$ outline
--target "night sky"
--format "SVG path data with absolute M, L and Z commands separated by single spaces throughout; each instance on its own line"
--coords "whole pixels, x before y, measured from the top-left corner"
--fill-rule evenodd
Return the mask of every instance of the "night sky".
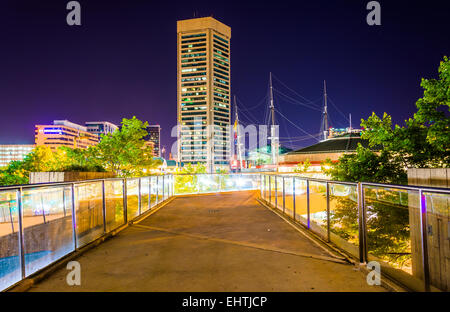
M 66 119 L 79 123 L 102 120 L 120 123 L 122 118 L 135 116 L 152 124 L 157 123 L 162 126 L 162 145 L 169 149 L 175 139 L 170 137 L 170 130 L 176 123 L 176 20 L 195 17 L 212 16 L 231 27 L 232 94 L 237 96 L 243 111 L 241 118 L 249 124 L 254 120 L 264 123 L 269 72 L 275 74 L 275 106 L 297 126 L 312 134 L 318 133 L 320 129 L 323 81 L 327 81 L 328 95 L 339 111 L 331 104 L 329 108 L 331 126 L 344 127 L 349 124 L 345 117 L 351 112 L 354 128 L 373 111 L 380 114 L 386 111 L 392 115 L 395 122 L 400 123 L 415 111 L 415 102 L 422 94 L 420 77 L 436 78 L 438 65 L 443 56 L 450 54 L 450 1 L 381 1 L 381 26 L 368 26 L 366 22 L 366 1 L 347 0 L 331 1 L 208 1 L 118 1 L 80 0 L 82 11 L 82 26 L 66 25 L 66 0 L 35 1 L 2 0 L 0 4 L 0 144 L 15 143 L 34 143 L 34 124 L 46 124 L 55 119 Z M 300 137 L 306 135 L 279 116 L 281 137 Z M 313 140 L 298 140 L 287 145 L 302 146 L 312 144 Z M 287 101 L 279 92 L 294 98 L 297 104 Z M 313 109 L 300 105 L 298 100 L 317 107 Z M 297 93 L 285 88 L 280 81 Z

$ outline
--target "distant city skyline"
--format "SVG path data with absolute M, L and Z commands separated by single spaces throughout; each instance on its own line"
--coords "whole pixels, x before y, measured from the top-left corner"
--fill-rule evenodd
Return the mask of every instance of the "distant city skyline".
M 323 80 L 327 80 L 327 90 L 331 103 L 329 107 L 330 125 L 338 127 L 347 126 L 346 116 L 351 112 L 354 127 L 358 127 L 360 118 L 366 118 L 374 111 L 378 114 L 389 112 L 396 123 L 400 123 L 415 111 L 415 102 L 422 94 L 420 78 L 437 78 L 437 68 L 442 57 L 450 52 L 450 42 L 445 36 L 444 29 L 450 29 L 449 11 L 450 2 L 430 1 L 425 4 L 403 1 L 390 2 L 380 1 L 382 13 L 381 26 L 368 26 L 366 22 L 366 1 L 279 1 L 275 3 L 232 1 L 222 4 L 209 1 L 146 3 L 139 1 L 128 1 L 105 7 L 103 3 L 81 1 L 83 25 L 70 27 L 65 23 L 66 3 L 53 0 L 42 2 L 28 0 L 20 2 L 9 1 L 0 3 L 0 11 L 5 13 L 0 20 L 1 34 L 0 64 L 2 71 L 0 78 L 0 144 L 32 144 L 34 140 L 34 124 L 49 124 L 52 120 L 65 119 L 82 124 L 87 120 L 106 120 L 119 125 L 122 118 L 136 117 L 149 123 L 162 125 L 161 143 L 168 151 L 176 138 L 171 136 L 171 128 L 176 125 L 177 98 L 176 73 L 176 21 L 194 17 L 213 16 L 233 29 L 231 65 L 233 81 L 232 92 L 245 112 L 240 118 L 245 122 L 264 121 L 264 104 L 252 110 L 266 96 L 269 72 L 273 72 L 280 81 L 274 81 L 275 87 L 282 89 L 281 82 L 316 105 L 321 106 Z M 283 114 L 309 133 L 319 132 L 321 112 L 293 103 L 275 94 L 275 103 Z M 280 126 L 280 137 L 297 137 L 305 134 L 287 122 Z M 315 141 L 288 142 L 291 147 L 307 146 Z

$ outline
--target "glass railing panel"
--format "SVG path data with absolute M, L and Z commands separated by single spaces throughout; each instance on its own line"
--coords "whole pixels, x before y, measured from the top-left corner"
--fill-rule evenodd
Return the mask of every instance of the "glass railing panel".
M 326 188 L 326 183 L 321 182 L 309 181 L 310 201 L 310 228 L 315 232 L 324 238 L 327 238 L 327 209 Z
M 276 208 L 280 209 L 278 210 L 283 210 L 283 179 L 281 176 L 277 176 L 276 179 Z
M 160 192 L 158 193 L 162 196 L 160 196 L 160 201 L 163 201 L 165 198 L 166 187 L 165 185 L 166 181 L 165 180 L 165 176 L 159 176 Z
M 271 188 L 270 197 L 270 202 L 275 208 L 276 198 L 276 182 L 275 184 L 276 176 L 274 175 L 270 175 L 270 190 Z
M 237 184 L 238 190 L 254 190 L 259 189 L 260 185 L 260 175 L 258 174 L 243 174 L 239 175 L 235 175 L 237 176 Z
M 164 184 L 165 182 L 164 191 L 164 199 L 168 199 L 169 198 L 170 186 L 170 176 L 166 175 L 164 177 Z
M 139 215 L 139 179 L 128 179 L 126 180 L 127 186 L 127 220 L 130 221 L 134 219 L 135 217 Z
M 358 192 L 356 185 L 351 185 L 335 183 L 329 183 L 330 216 L 330 240 L 338 246 L 355 257 L 359 257 L 359 243 Z
M 142 178 L 141 179 L 141 213 L 146 212 L 148 209 L 149 211 L 149 188 L 150 178 L 148 177 L 144 177 Z
M 55 187 L 49 187 L 29 188 L 22 191 L 23 218 L 25 269 L 26 276 L 34 273 L 66 255 L 74 250 L 71 203 L 71 186 L 57 186 Z
M 261 195 L 262 199 L 267 200 L 267 190 L 268 192 L 267 183 L 267 175 L 262 175 L 261 188 Z
M 190 175 L 182 174 L 180 175 L 175 175 L 173 178 L 175 184 L 174 187 L 174 195 L 192 194 L 207 193 L 224 192 L 247 190 L 258 190 L 260 186 L 260 174 L 194 174 Z
M 81 247 L 91 242 L 100 237 L 104 232 L 103 215 L 102 181 L 98 182 L 75 184 L 75 207 L 76 225 L 77 247 Z
M 19 242 L 19 237 L 18 233 L 19 229 L 19 215 L 18 204 L 16 198 L 16 190 L 10 191 L 0 191 L 0 291 L 5 289 L 21 280 L 22 277 L 20 261 Z
M 106 212 L 105 216 L 106 222 L 106 228 L 108 232 L 115 229 L 124 224 L 124 210 L 123 203 L 124 205 L 123 188 L 123 180 L 105 180 L 105 208 Z
M 162 202 L 163 200 L 163 177 L 161 176 L 157 176 L 157 195 L 158 203 Z
M 419 192 L 415 190 L 408 190 L 374 186 L 364 186 L 364 203 L 366 211 L 367 245 L 369 261 L 376 261 L 383 265 L 385 270 L 389 270 L 389 274 L 400 279 L 402 274 L 407 274 L 420 280 L 423 279 L 421 239 L 421 230 Z
M 176 175 L 174 176 L 175 190 L 175 194 L 179 195 L 188 194 L 194 194 L 198 193 L 199 189 L 198 188 L 198 175 L 193 175 L 183 174 L 181 175 Z
M 308 215 L 307 210 L 307 184 L 306 180 L 295 178 L 295 220 L 297 220 L 307 226 Z
M 285 203 L 285 208 L 284 212 L 293 219 L 294 213 L 294 200 L 293 177 L 284 177 L 284 183 Z
M 150 179 L 150 203 L 151 207 L 154 207 L 157 203 L 157 182 L 156 184 L 157 177 L 155 176 L 151 176 Z
M 171 197 L 174 196 L 174 175 L 171 175 L 170 178 L 170 195 Z
M 423 195 L 426 199 L 427 219 L 427 244 L 430 281 L 430 284 L 444 291 L 450 291 L 450 249 L 449 245 L 450 233 L 450 194 L 424 192 Z M 413 240 L 418 242 L 418 237 L 414 227 L 412 227 L 411 235 Z
M 217 192 L 220 190 L 221 184 L 225 182 L 224 181 L 219 174 L 199 174 L 198 177 L 197 181 L 198 185 L 199 193 L 206 193 Z

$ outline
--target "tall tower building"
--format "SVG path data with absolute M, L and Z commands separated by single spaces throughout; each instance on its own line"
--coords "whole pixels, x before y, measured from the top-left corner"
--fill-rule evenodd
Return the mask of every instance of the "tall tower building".
M 231 28 L 211 17 L 205 17 L 178 21 L 177 26 L 177 36 L 178 58 L 177 66 L 178 110 L 178 154 L 179 160 L 185 163 L 205 163 L 208 172 L 214 172 L 216 168 L 229 167 L 230 153 L 230 93 L 231 89 L 230 70 L 230 48 Z

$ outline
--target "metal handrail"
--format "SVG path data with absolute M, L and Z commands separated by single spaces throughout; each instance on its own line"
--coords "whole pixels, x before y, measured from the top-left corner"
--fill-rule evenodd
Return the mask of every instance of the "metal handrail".
M 106 181 L 120 181 L 124 179 L 129 180 L 134 180 L 142 178 L 149 178 L 157 176 L 162 176 L 160 175 L 148 175 L 150 176 L 137 177 L 133 177 L 125 178 L 121 177 L 111 178 L 104 178 L 94 179 L 75 181 L 50 182 L 35 183 L 31 184 L 12 185 L 4 186 L 0 186 L 0 191 L 7 190 L 13 190 L 21 188 L 31 188 L 42 187 L 61 186 L 66 185 L 70 186 L 72 183 L 79 184 L 83 184 L 95 182 Z M 174 175 L 172 174 L 164 174 L 167 176 Z
M 360 183 L 365 186 L 372 186 L 398 189 L 413 190 L 417 191 L 421 190 L 425 192 L 450 193 L 450 188 L 442 188 L 426 186 L 409 185 L 393 184 L 389 184 L 370 182 L 358 182 L 342 181 L 314 178 L 292 175 L 271 175 L 269 176 L 286 177 L 291 177 L 302 180 L 323 183 L 330 183 L 348 185 L 352 185 L 356 186 Z
M 283 183 L 287 177 L 294 179 L 292 185 L 293 189 L 291 194 L 294 214 L 293 218 L 296 219 L 295 180 L 301 180 L 306 181 L 306 193 L 301 193 L 306 195 L 306 227 L 311 231 L 310 200 L 310 182 L 316 182 L 325 184 L 326 188 L 326 240 L 330 241 L 331 236 L 330 231 L 330 196 L 330 185 L 343 185 L 356 186 L 357 190 L 358 222 L 358 237 L 359 261 L 364 264 L 368 262 L 367 215 L 367 208 L 365 202 L 365 190 L 371 187 L 387 189 L 394 191 L 405 190 L 417 192 L 419 196 L 420 236 L 421 240 L 420 242 L 422 261 L 422 268 L 424 276 L 423 281 L 425 291 L 429 291 L 431 287 L 430 283 L 430 268 L 428 250 L 428 230 L 427 215 L 428 211 L 427 206 L 426 193 L 431 194 L 450 194 L 450 189 L 424 186 L 410 186 L 391 184 L 364 182 L 357 182 L 336 181 L 291 175 L 284 175 L 262 174 L 261 183 L 261 189 L 262 199 L 275 208 L 280 209 L 277 205 L 277 194 L 275 200 L 275 205 L 273 204 L 272 195 L 273 191 L 272 186 L 273 181 L 272 176 L 275 181 L 274 185 L 276 190 L 277 186 L 276 181 L 277 177 L 283 177 Z M 285 213 L 285 182 L 282 186 L 283 206 L 282 212 Z
M 16 215 L 19 228 L 15 233 L 18 233 L 18 243 L 19 267 L 21 279 L 15 280 L 13 284 L 21 281 L 31 274 L 35 274 L 37 271 L 27 272 L 25 253 L 25 237 L 24 233 L 25 229 L 23 223 L 24 215 L 23 201 L 25 189 L 36 188 L 62 188 L 63 192 L 62 197 L 64 208 L 66 203 L 66 187 L 70 187 L 71 213 L 71 227 L 72 247 L 57 259 L 39 266 L 39 272 L 56 262 L 60 259 L 72 253 L 89 242 L 85 242 L 80 245 L 77 235 L 77 218 L 78 214 L 77 209 L 76 186 L 82 186 L 86 184 L 97 183 L 101 183 L 101 208 L 102 217 L 100 222 L 97 226 L 103 225 L 103 229 L 101 234 L 96 234 L 90 241 L 98 239 L 132 220 L 128 220 L 128 200 L 127 181 L 138 181 L 138 214 L 132 218 L 137 218 L 157 205 L 168 200 L 174 195 L 170 193 L 170 188 L 173 187 L 174 179 L 169 175 L 163 175 L 163 179 L 156 179 L 157 196 L 158 194 L 158 189 L 161 185 L 157 182 L 166 183 L 162 188 L 163 192 L 161 201 L 159 198 L 151 204 L 151 195 L 152 176 L 129 178 L 111 178 L 87 180 L 70 182 L 41 183 L 25 185 L 15 186 L 0 187 L 0 191 L 15 194 L 15 198 L 17 209 Z M 106 215 L 107 215 L 105 182 L 121 182 L 122 186 L 121 196 L 123 201 L 123 218 L 118 225 L 108 231 Z M 148 199 L 149 205 L 145 212 L 142 211 L 142 195 L 148 195 Z M 142 190 L 143 186 L 142 179 L 149 179 L 148 192 Z M 6 285 L 6 290 L 14 285 Z M 170 177 L 164 180 L 164 176 Z M 93 229 L 89 226 L 88 231 Z M 45 224 L 46 223 L 40 223 L 36 225 Z

